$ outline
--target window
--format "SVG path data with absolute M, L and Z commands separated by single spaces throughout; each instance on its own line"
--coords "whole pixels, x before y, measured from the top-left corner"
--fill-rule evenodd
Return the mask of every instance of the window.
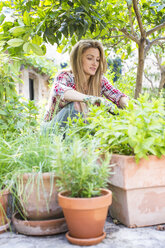
M 30 78 L 29 79 L 29 96 L 30 100 L 34 100 L 34 80 Z

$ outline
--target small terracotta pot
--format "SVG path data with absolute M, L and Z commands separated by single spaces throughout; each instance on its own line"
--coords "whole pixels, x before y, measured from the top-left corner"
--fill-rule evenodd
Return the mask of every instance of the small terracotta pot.
M 8 201 L 9 191 L 7 190 L 0 192 L 0 233 L 1 233 L 7 230 L 9 226 L 10 221 L 9 220 L 7 217 L 7 207 Z
M 58 203 L 58 196 L 56 182 L 56 178 L 53 174 L 49 173 L 43 173 L 39 174 L 39 173 L 35 174 L 31 173 L 25 173 L 23 176 L 18 179 L 19 186 L 18 188 L 18 192 L 17 192 L 20 203 L 22 207 L 22 210 L 27 219 L 34 220 L 46 220 L 54 218 L 59 218 L 63 217 L 63 213 L 61 208 Z
M 103 231 L 109 205 L 112 203 L 112 193 L 110 190 L 102 189 L 101 191 L 102 195 L 97 197 L 87 198 L 72 198 L 67 196 L 69 192 L 62 192 L 58 194 L 59 204 L 62 207 L 69 231 L 69 236 L 78 239 L 85 239 L 83 240 L 95 238 L 103 235 Z

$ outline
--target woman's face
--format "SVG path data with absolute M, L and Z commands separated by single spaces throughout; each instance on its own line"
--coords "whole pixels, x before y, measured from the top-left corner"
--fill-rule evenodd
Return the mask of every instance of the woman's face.
M 96 72 L 99 66 L 100 60 L 100 52 L 98 48 L 88 48 L 82 55 L 82 62 L 83 70 L 87 78 L 87 79 L 91 76 L 95 75 Z

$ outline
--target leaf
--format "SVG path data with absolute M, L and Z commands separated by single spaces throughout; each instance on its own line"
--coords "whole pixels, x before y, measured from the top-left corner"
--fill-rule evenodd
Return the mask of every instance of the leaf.
M 24 40 L 17 38 L 15 38 L 10 40 L 6 43 L 10 46 L 13 47 L 17 47 L 21 46 L 24 42 Z
M 40 46 L 42 42 L 42 38 L 40 36 L 36 35 L 35 35 L 32 40 L 32 43 L 37 44 L 39 46 Z
M 89 4 L 87 0 L 80 0 L 83 6 L 84 6 L 88 9 L 86 10 L 89 10 Z
M 27 11 L 25 11 L 23 15 L 23 20 L 25 24 L 25 25 L 30 26 L 31 24 L 31 19 Z
M 25 33 L 26 31 L 25 27 L 23 27 L 17 26 L 19 27 L 14 27 L 9 30 L 10 33 L 15 36 L 19 36 Z
M 0 26 L 2 24 L 6 16 L 3 14 L 1 14 L 0 17 Z
M 41 46 L 40 48 L 37 44 L 31 43 L 30 46 L 33 52 L 38 55 L 41 56 L 43 56 L 43 52 L 41 48 Z
M 7 115 L 7 113 L 5 111 L 1 110 L 0 111 L 0 115 Z
M 44 56 L 46 53 L 46 46 L 44 45 L 42 45 L 41 48 L 43 52 Z
M 27 42 L 23 45 L 23 49 L 25 53 L 29 53 L 31 49 L 31 44 L 28 42 Z

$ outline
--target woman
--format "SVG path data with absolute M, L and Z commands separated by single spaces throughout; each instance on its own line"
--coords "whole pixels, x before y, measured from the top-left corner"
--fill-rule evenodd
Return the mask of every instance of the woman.
M 107 64 L 106 62 L 102 44 L 96 40 L 81 40 L 74 46 L 70 55 L 71 70 L 65 71 L 60 72 L 57 76 L 53 84 L 47 110 L 45 117 L 45 121 L 51 121 L 51 125 L 54 126 L 55 123 L 60 122 L 63 127 L 69 115 L 72 118 L 76 116 L 78 112 L 82 112 L 84 115 L 88 110 L 87 103 L 98 104 L 102 103 L 108 106 L 110 110 L 113 108 L 111 102 L 115 103 L 119 108 L 124 108 L 127 104 L 128 99 L 126 95 L 122 93 L 118 90 L 113 87 L 103 75 L 106 71 Z

